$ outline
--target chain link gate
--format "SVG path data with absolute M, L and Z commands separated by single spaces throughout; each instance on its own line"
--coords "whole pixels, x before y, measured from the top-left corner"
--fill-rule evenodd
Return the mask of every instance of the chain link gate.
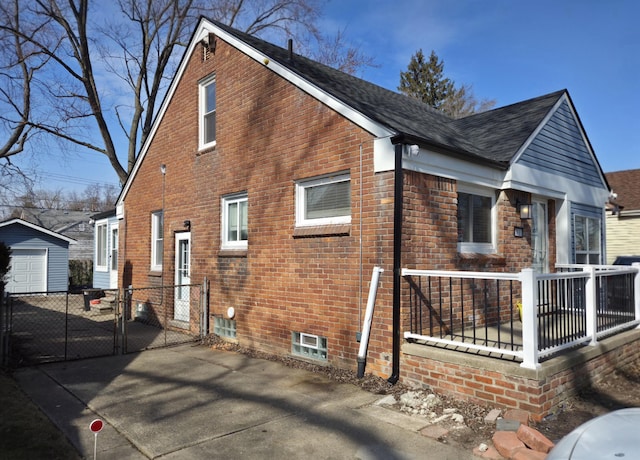
M 2 366 L 16 367 L 47 363 L 121 354 L 197 341 L 206 335 L 207 280 L 201 285 L 188 285 L 142 288 L 129 288 L 125 290 L 88 290 L 81 293 L 63 292 L 45 292 L 8 294 L 0 299 L 0 349 Z M 177 293 L 184 299 L 188 292 L 187 300 L 178 305 L 174 302 Z M 176 317 L 176 306 L 179 313 Z

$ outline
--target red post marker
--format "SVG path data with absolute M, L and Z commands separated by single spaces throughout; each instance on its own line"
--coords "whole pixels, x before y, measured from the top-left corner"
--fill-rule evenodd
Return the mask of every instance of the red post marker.
M 97 433 L 101 431 L 104 425 L 104 422 L 100 419 L 94 419 L 90 424 L 90 430 L 94 433 L 98 434 Z
M 94 434 L 94 460 L 96 460 L 97 456 L 97 437 L 98 433 L 102 430 L 104 426 L 104 422 L 100 419 L 96 419 L 91 422 L 89 427 L 90 429 Z

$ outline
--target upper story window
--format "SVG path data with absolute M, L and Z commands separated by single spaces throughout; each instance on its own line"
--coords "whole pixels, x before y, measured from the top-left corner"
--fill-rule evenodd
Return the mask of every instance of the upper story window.
M 199 90 L 200 94 L 199 111 L 200 137 L 199 142 L 200 148 L 204 148 L 214 146 L 216 142 L 216 84 L 215 77 L 210 77 L 200 83 Z
M 577 264 L 601 264 L 601 224 L 600 219 L 576 215 L 575 214 L 574 221 L 575 258 Z
M 489 253 L 495 252 L 495 195 L 490 189 L 472 188 L 467 188 L 463 186 L 459 187 L 458 198 L 457 220 L 458 228 L 458 248 L 459 252 Z
M 222 197 L 222 249 L 246 249 L 248 241 L 248 196 L 246 192 L 241 193 Z
M 296 226 L 303 226 L 341 224 L 347 224 L 351 222 L 351 198 L 350 175 L 346 173 L 332 176 L 327 176 L 296 182 Z
M 163 262 L 163 211 L 158 211 L 151 214 L 151 271 L 158 271 L 162 270 Z
M 95 230 L 96 236 L 96 270 L 101 271 L 106 271 L 108 262 L 107 261 L 107 250 L 108 252 L 107 243 L 107 222 L 96 224 Z

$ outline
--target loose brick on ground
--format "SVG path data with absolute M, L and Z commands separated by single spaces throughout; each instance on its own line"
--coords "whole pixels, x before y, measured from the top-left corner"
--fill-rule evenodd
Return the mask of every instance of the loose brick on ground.
M 548 454 L 529 449 L 525 447 L 517 450 L 511 458 L 510 460 L 545 460 Z
M 529 425 L 530 413 L 527 411 L 519 409 L 511 409 L 506 411 L 503 417 L 505 419 L 518 421 L 524 425 Z
M 541 433 L 533 428 L 523 425 L 522 424 L 516 433 L 519 440 L 523 442 L 527 446 L 532 449 L 546 454 L 554 447 L 554 443 Z
M 525 448 L 525 444 L 519 439 L 515 432 L 509 431 L 497 431 L 493 436 L 492 440 L 494 445 L 498 451 L 501 455 L 507 458 L 511 458 L 517 449 Z

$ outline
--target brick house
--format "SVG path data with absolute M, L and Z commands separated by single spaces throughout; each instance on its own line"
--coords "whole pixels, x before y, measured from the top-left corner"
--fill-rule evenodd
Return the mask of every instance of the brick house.
M 245 346 L 343 368 L 355 368 L 372 267 L 383 267 L 368 344 L 367 372 L 398 380 L 415 379 L 417 360 L 399 350 L 406 306 L 406 286 L 399 275 L 401 267 L 433 269 L 514 272 L 526 267 L 552 272 L 556 263 L 604 262 L 604 208 L 609 188 L 566 89 L 455 121 L 417 101 L 327 67 L 279 47 L 203 18 L 195 31 L 146 142 L 117 203 L 120 238 L 119 264 L 120 286 L 150 286 L 210 281 L 209 318 L 213 330 Z M 194 315 L 181 318 L 184 328 L 194 327 Z

